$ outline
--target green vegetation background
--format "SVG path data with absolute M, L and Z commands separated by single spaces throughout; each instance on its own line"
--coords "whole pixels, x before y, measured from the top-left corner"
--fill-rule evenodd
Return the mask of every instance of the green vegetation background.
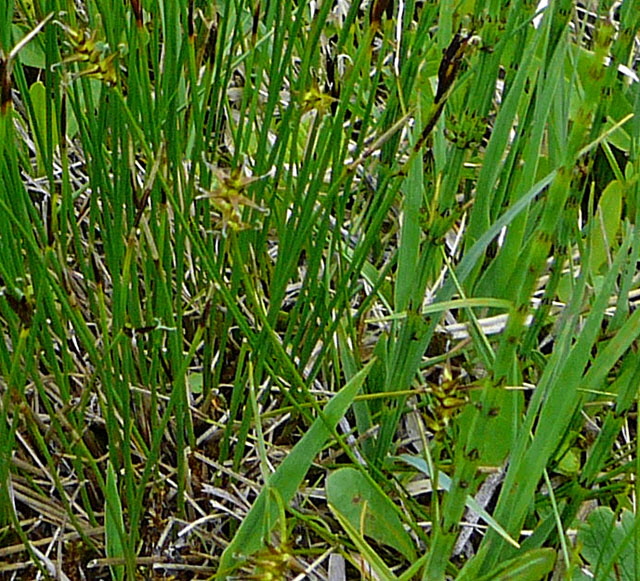
M 157 578 L 338 579 L 335 567 L 346 562 L 346 578 L 413 579 L 637 579 L 640 550 L 636 500 L 640 312 L 634 308 L 640 285 L 637 268 L 640 253 L 638 37 L 640 5 L 634 0 L 577 5 L 571 0 L 552 1 L 539 13 L 533 1 L 359 2 L 99 0 L 4 1 L 0 32 L 0 574 L 8 579 L 34 577 L 116 579 Z

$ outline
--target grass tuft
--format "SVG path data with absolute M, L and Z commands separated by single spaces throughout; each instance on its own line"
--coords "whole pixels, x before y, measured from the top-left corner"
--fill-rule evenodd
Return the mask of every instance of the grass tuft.
M 481 579 L 635 579 L 638 397 L 640 198 L 637 3 L 505 2 L 260 2 L 19 0 L 0 8 L 0 575 L 4 579 Z

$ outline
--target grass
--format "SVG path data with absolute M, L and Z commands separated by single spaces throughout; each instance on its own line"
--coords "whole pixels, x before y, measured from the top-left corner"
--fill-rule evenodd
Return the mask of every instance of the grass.
M 639 10 L 635 1 L 596 3 L 589 11 L 563 0 L 537 11 L 536 2 L 371 2 L 254 2 L 22 0 L 4 5 L 0 26 L 0 576 L 7 579 L 459 579 L 636 579 L 640 541 L 636 513 L 638 459 L 636 455 L 640 312 L 634 308 L 640 287 L 639 94 L 636 73 Z

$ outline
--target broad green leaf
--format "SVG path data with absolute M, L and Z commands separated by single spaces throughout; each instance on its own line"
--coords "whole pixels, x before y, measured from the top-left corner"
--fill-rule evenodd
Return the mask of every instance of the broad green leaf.
M 375 360 L 373 360 L 355 376 L 327 403 L 322 417 L 317 418 L 306 433 L 272 475 L 241 524 L 230 544 L 226 548 L 220 560 L 219 575 L 228 574 L 246 557 L 260 550 L 268 540 L 268 534 L 276 523 L 278 516 L 278 506 L 270 499 L 271 491 L 275 490 L 285 504 L 291 501 L 314 459 L 330 437 L 337 424 L 346 412 L 370 371 Z
M 18 57 L 21 63 L 26 66 L 38 69 L 44 69 L 46 65 L 46 59 L 44 51 L 38 42 L 31 42 L 22 49 Z M 12 28 L 13 38 L 18 39 L 25 36 L 25 31 L 19 26 L 13 23 Z
M 192 393 L 198 394 L 202 393 L 203 389 L 203 374 L 200 372 L 194 372 L 187 375 L 187 383 Z
M 627 152 L 631 149 L 631 138 L 628 132 L 624 128 L 620 127 L 612 132 L 607 139 L 607 141 L 622 151 Z M 606 129 L 610 129 L 614 125 L 615 121 L 609 119 L 605 125 Z M 624 117 L 620 114 L 620 118 Z
M 584 559 L 589 562 L 591 571 L 598 581 L 635 581 L 640 575 L 634 541 L 637 532 L 638 522 L 630 511 L 624 509 L 618 520 L 611 509 L 607 507 L 599 507 L 590 514 L 586 523 L 581 526 L 578 533 L 578 540 L 582 547 L 581 553 Z
M 617 235 L 619 231 L 622 209 L 622 201 L 624 190 L 623 185 L 616 180 L 608 184 L 599 201 L 597 210 L 592 222 L 591 237 L 592 248 L 590 260 L 590 269 L 592 276 L 597 276 L 602 268 L 606 267 L 617 244 Z
M 331 505 L 334 512 L 339 512 L 359 532 L 383 544 L 393 547 L 401 553 L 410 561 L 416 560 L 416 556 L 412 539 L 406 531 L 390 499 L 380 489 L 376 487 L 360 472 L 354 468 L 342 468 L 331 474 L 327 480 L 326 488 L 327 500 Z
M 580 471 L 580 450 L 576 448 L 569 448 L 561 457 L 558 464 L 555 468 L 555 471 L 560 474 L 567 476 L 577 476 Z
M 580 461 L 580 455 L 581 451 L 573 445 L 575 441 L 579 436 L 578 432 L 572 431 L 570 435 L 567 436 L 564 443 L 560 448 L 557 453 L 554 461 L 558 463 L 554 466 L 554 471 L 565 476 L 576 476 L 580 471 L 581 466 Z

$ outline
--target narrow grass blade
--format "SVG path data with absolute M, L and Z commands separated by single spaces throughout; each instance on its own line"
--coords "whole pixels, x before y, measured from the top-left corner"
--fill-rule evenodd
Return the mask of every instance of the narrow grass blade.
M 374 571 L 378 578 L 387 581 L 395 581 L 397 578 L 376 552 L 365 540 L 362 532 L 355 528 L 348 519 L 341 512 L 330 505 L 335 517 L 347 533 L 352 541 L 359 550 L 364 558 L 366 563 Z
M 277 507 L 270 499 L 270 490 L 275 489 L 285 503 L 289 503 L 293 497 L 314 459 L 330 437 L 332 431 L 348 409 L 370 371 L 375 361 L 371 362 L 351 379 L 330 401 L 324 409 L 323 417 L 318 417 L 271 477 L 247 514 L 231 542 L 224 551 L 219 564 L 218 575 L 225 575 L 231 573 L 244 557 L 249 556 L 260 549 L 268 539 L 268 534 L 277 521 Z
M 523 554 L 502 564 L 489 574 L 481 577 L 475 581 L 539 581 L 543 579 L 553 570 L 556 559 L 556 554 L 553 549 L 547 548 L 545 549 L 534 549 Z
M 478 503 L 473 497 L 469 495 L 466 501 L 467 508 L 479 514 L 483 520 L 505 540 L 514 547 L 518 548 L 520 546 L 494 518 L 482 507 Z M 419 470 L 431 478 L 433 478 L 426 461 L 422 458 L 406 454 L 402 454 L 398 458 Z M 439 471 L 437 481 L 447 493 L 451 487 L 451 478 L 446 474 Z
M 121 559 L 125 557 L 124 526 L 122 508 L 119 495 L 116 474 L 111 463 L 108 463 L 105 496 L 105 530 L 106 552 L 107 557 L 111 559 Z M 111 569 L 112 578 L 116 581 L 123 581 L 125 577 L 125 569 L 124 565 L 113 565 Z
M 423 186 L 424 172 L 422 160 L 422 156 L 417 156 L 411 161 L 408 171 L 408 175 L 403 184 L 404 200 L 400 241 L 398 252 L 398 271 L 395 289 L 395 311 L 404 311 L 409 307 L 411 297 L 415 294 L 417 280 L 421 274 L 417 271 L 420 249 L 420 238 L 421 234 L 420 213 L 423 197 Z M 416 127 L 421 127 L 419 113 L 416 118 Z

